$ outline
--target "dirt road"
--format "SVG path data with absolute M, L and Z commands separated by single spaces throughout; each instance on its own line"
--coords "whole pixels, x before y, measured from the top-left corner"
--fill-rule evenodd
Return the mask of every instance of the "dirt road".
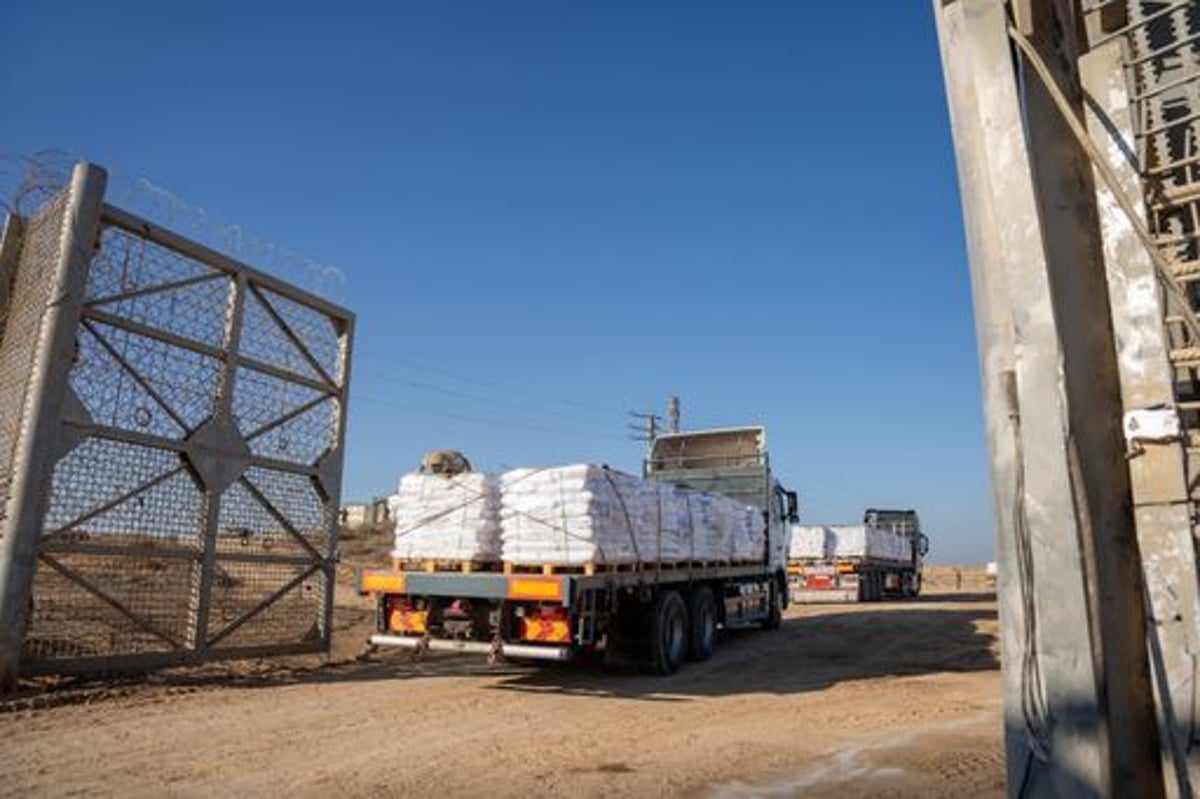
M 462 657 L 438 657 L 415 663 L 399 652 L 323 667 L 231 667 L 155 677 L 152 682 L 86 687 L 9 701 L 0 715 L 0 795 L 245 796 L 486 796 L 563 795 L 730 797 L 839 796 L 982 796 L 1002 794 L 1001 691 L 995 648 L 995 605 L 991 600 L 936 597 L 916 603 L 793 609 L 780 632 L 727 634 L 714 658 L 667 679 L 608 674 L 589 667 L 495 667 Z M 369 610 L 352 597 L 339 610 L 338 659 L 357 647 L 369 623 Z

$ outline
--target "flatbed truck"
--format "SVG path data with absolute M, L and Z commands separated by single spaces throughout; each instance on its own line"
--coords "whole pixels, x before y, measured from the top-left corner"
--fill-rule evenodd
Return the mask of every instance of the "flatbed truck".
M 905 544 L 904 551 L 895 557 L 880 557 L 864 546 L 864 552 L 853 555 L 791 560 L 788 566 L 790 599 L 796 603 L 865 602 L 916 597 L 920 594 L 922 558 L 928 551 L 928 538 L 921 530 L 919 516 L 915 510 L 888 510 L 871 508 L 864 513 L 863 526 L 886 531 L 902 539 Z
M 360 591 L 376 597 L 378 631 L 369 639 L 372 647 L 402 647 L 414 651 L 459 651 L 515 660 L 564 661 L 591 654 L 601 657 L 605 663 L 670 675 L 688 660 L 701 661 L 711 657 L 719 628 L 749 627 L 777 628 L 788 601 L 786 566 L 787 535 L 797 515 L 795 494 L 782 488 L 772 475 L 761 426 L 660 435 L 652 440 L 643 476 L 685 488 L 727 494 L 761 510 L 766 533 L 763 555 L 749 562 L 650 562 L 605 566 L 561 567 L 551 564 L 536 568 L 503 565 L 496 571 L 422 571 L 393 569 L 361 572 Z

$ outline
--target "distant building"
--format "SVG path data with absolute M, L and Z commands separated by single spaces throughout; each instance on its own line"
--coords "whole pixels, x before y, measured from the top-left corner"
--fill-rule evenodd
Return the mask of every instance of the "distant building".
M 377 497 L 366 503 L 348 503 L 339 510 L 339 525 L 348 529 L 359 529 L 378 526 L 390 521 L 390 515 L 386 497 Z

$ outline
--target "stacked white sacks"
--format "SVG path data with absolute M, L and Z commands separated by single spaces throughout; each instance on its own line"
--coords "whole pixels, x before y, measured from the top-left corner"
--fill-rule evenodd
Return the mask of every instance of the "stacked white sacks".
M 760 513 L 726 497 L 681 490 L 595 465 L 580 464 L 546 469 L 517 469 L 500 476 L 502 560 L 515 564 L 623 564 L 656 562 L 755 560 L 764 557 L 765 526 Z
M 389 507 L 394 523 L 394 559 L 413 560 L 493 561 L 501 558 L 499 500 L 495 479 L 485 474 L 470 472 L 447 477 L 434 474 L 409 474 L 402 477 L 397 494 L 389 498 Z

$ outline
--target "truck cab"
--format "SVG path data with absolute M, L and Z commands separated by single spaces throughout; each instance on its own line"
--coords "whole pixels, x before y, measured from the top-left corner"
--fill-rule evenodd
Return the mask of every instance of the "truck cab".
M 905 583 L 904 596 L 916 596 L 919 592 L 923 558 L 929 551 L 929 538 L 922 532 L 918 514 L 914 509 L 896 510 L 871 508 L 865 511 L 863 520 L 864 524 L 880 529 L 885 529 L 910 540 L 911 576 Z

